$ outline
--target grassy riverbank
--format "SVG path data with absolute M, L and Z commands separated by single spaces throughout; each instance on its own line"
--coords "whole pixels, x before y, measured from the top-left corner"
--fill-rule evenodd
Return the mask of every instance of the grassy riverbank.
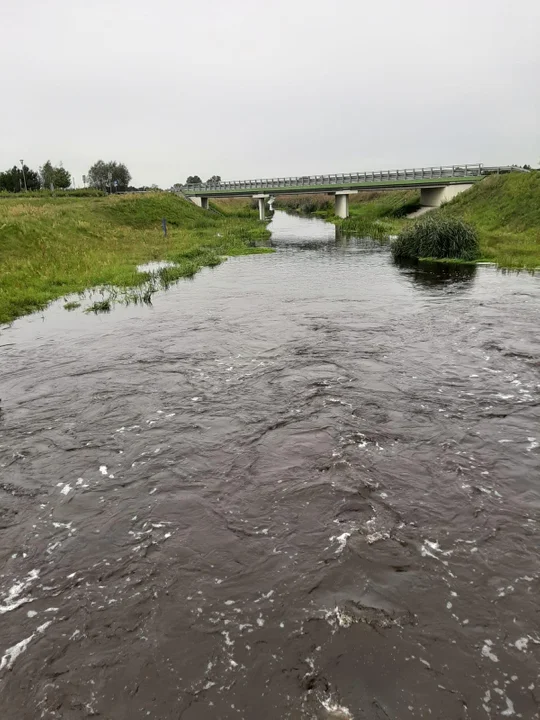
M 474 226 L 478 233 L 482 259 L 498 263 L 501 267 L 518 268 L 534 268 L 540 266 L 540 172 L 492 175 L 432 213 L 462 218 Z M 419 191 L 403 191 L 362 192 L 350 198 L 350 218 L 343 220 L 335 217 L 333 199 L 326 195 L 299 196 L 277 198 L 276 207 L 290 211 L 317 215 L 338 224 L 345 232 L 357 235 L 369 235 L 380 239 L 397 234 L 414 221 L 405 217 L 419 207 L 420 195 Z
M 480 249 L 483 259 L 493 261 L 504 267 L 515 268 L 531 268 L 540 267 L 540 172 L 492 175 L 435 212 L 446 215 L 462 218 L 477 228 L 480 244 Z
M 235 207 L 222 208 L 220 212 L 206 212 L 187 201 L 166 193 L 104 197 L 28 198 L 22 195 L 0 199 L 0 323 L 7 323 L 20 316 L 44 308 L 52 300 L 92 288 L 139 288 L 143 293 L 124 293 L 124 299 L 149 301 L 152 292 L 183 277 L 192 277 L 201 267 L 219 264 L 224 256 L 266 251 L 253 245 L 269 236 L 266 227 L 257 220 L 257 214 L 244 202 Z M 155 274 L 137 273 L 137 265 L 158 260 L 167 260 L 176 264 Z M 167 219 L 168 233 L 164 238 L 161 226 L 162 217 Z

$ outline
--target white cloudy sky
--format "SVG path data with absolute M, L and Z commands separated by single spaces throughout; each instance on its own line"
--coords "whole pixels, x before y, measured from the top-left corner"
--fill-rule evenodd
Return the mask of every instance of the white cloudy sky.
M 35 168 L 47 160 L 62 161 L 81 185 L 81 176 L 96 159 L 115 159 L 127 163 L 136 185 L 156 183 L 164 187 L 195 173 L 205 178 L 217 172 L 225 179 L 460 163 L 537 163 L 540 159 L 540 0 L 221 0 L 27 0 L 18 3 L 5 1 L 1 13 L 2 110 L 0 114 L 0 168 L 11 166 L 21 158 Z

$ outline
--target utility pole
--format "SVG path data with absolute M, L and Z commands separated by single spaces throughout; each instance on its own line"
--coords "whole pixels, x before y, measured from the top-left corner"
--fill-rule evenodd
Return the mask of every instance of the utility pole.
M 23 177 L 25 190 L 26 192 L 28 191 L 27 186 L 24 168 L 24 163 L 23 159 L 20 160 L 21 164 Z

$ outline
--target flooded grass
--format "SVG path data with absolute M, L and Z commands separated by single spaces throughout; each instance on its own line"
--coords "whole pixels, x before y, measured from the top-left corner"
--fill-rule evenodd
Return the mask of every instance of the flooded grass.
M 72 301 L 71 301 L 64 304 L 64 309 L 68 311 L 72 311 L 82 306 L 80 302 Z
M 192 277 L 201 267 L 215 267 L 227 256 L 272 251 L 268 248 L 257 246 L 268 240 L 269 232 L 249 206 L 249 200 L 234 204 L 223 212 L 206 212 L 189 202 L 169 193 L 110 197 L 17 197 L 3 200 L 0 204 L 0 276 L 0 323 L 8 323 L 18 317 L 46 307 L 52 300 L 91 288 L 105 288 L 112 301 L 145 301 L 153 292 L 183 278 Z M 174 265 L 163 272 L 139 272 L 138 266 L 154 261 L 167 261 Z M 167 218 L 168 232 L 164 238 L 161 223 L 163 217 Z
M 94 302 L 90 307 L 85 310 L 85 312 L 101 313 L 110 312 L 112 305 L 110 298 L 105 300 L 99 301 Z

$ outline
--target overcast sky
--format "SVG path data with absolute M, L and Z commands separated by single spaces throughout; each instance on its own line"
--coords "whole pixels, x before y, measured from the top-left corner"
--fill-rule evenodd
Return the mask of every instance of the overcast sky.
M 35 169 L 46 160 L 62 161 L 81 186 L 81 176 L 97 158 L 126 162 L 136 185 L 156 183 L 164 188 L 193 174 L 219 174 L 225 179 L 384 169 L 458 163 L 537 163 L 540 159 L 540 0 L 238 0 L 28 0 L 2 3 L 0 149 L 0 170 L 23 159 Z

